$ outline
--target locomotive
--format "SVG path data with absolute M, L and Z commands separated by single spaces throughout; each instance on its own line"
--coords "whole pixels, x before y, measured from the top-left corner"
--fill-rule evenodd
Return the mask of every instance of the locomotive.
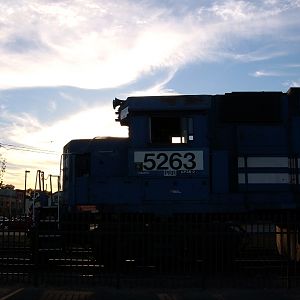
M 125 100 L 114 99 L 113 106 L 117 116 L 116 120 L 122 126 L 128 126 L 128 138 L 108 137 L 74 140 L 65 145 L 63 155 L 63 207 L 68 212 L 81 212 L 99 213 L 107 215 L 138 215 L 169 216 L 204 214 L 240 214 L 261 211 L 298 211 L 300 203 L 300 172 L 300 88 L 292 87 L 286 92 L 234 92 L 221 95 L 184 95 L 129 97 Z M 279 221 L 273 220 L 280 235 L 277 244 L 280 253 L 290 252 L 291 247 L 297 250 L 287 254 L 298 260 L 298 228 L 293 228 L 296 238 L 286 237 L 287 230 Z
M 65 204 L 72 209 L 79 209 L 85 206 L 94 207 L 102 211 L 144 212 L 161 213 L 230 212 L 268 209 L 293 209 L 299 206 L 299 194 L 300 112 L 300 88 L 291 88 L 287 93 L 277 92 L 235 92 L 222 95 L 200 95 L 140 97 L 129 97 L 126 101 L 115 99 L 113 103 L 120 126 L 128 126 L 129 138 L 106 137 L 82 140 L 72 140 L 64 147 L 63 162 L 63 185 Z

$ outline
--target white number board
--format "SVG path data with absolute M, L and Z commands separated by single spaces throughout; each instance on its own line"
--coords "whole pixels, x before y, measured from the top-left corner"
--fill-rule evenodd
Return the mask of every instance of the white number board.
M 194 171 L 203 170 L 203 151 L 135 151 L 134 154 L 134 162 L 137 163 L 142 164 L 143 171 L 153 171 L 182 170 L 192 170 Z

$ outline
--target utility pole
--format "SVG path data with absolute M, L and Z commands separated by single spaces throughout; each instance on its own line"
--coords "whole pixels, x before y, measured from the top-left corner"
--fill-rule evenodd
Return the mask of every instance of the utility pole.
M 26 212 L 26 194 L 27 186 L 26 188 L 27 182 L 27 174 L 31 172 L 29 170 L 25 170 L 25 180 L 24 195 L 24 200 L 23 204 L 24 216 Z

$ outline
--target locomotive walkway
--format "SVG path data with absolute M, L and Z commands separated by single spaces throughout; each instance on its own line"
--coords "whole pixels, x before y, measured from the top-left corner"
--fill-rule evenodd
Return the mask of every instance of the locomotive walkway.
M 26 288 L 11 286 L 13 287 L 4 287 L 0 288 L 0 300 L 72 300 L 95 300 L 99 299 L 104 300 L 166 300 L 241 300 L 239 299 L 248 300 L 263 300 L 267 299 L 278 300 L 293 300 L 300 299 L 300 289 L 286 290 L 288 289 L 250 289 L 220 289 L 207 290 L 195 289 L 173 290 L 132 289 L 99 288 L 95 288 L 84 290 L 75 290 L 64 288 L 44 288 L 24 287 Z

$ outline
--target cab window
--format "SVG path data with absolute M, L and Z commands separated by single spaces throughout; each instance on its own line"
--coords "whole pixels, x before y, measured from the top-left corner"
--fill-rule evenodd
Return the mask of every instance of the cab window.
M 192 118 L 186 117 L 171 117 L 155 116 L 150 118 L 150 138 L 152 144 L 177 144 L 188 143 L 189 141 L 193 141 L 194 137 L 193 132 L 193 122 Z
M 88 153 L 84 153 L 86 154 L 77 154 L 75 158 L 75 173 L 76 177 L 88 176 L 90 173 L 90 154 Z

